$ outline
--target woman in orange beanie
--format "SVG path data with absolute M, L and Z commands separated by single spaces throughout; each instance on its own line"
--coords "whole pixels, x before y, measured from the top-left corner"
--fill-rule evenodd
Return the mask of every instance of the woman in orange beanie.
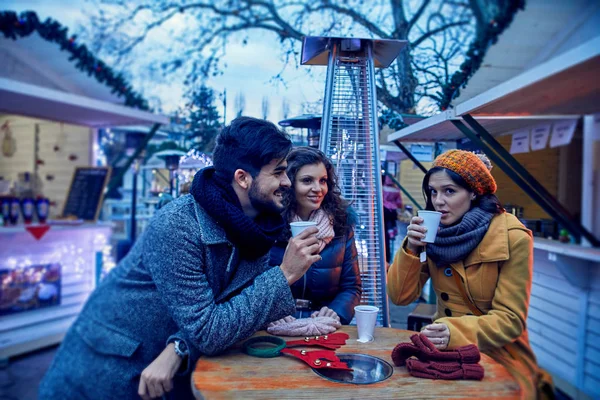
M 485 156 L 459 150 L 450 150 L 437 157 L 423 180 L 423 189 L 427 210 L 442 212 L 440 227 L 434 243 L 423 243 L 426 230 L 421 217 L 413 217 L 407 231 L 407 236 L 395 257 L 388 273 L 388 294 L 394 304 L 407 305 L 419 298 L 425 281 L 430 278 L 437 297 L 437 310 L 433 324 L 426 326 L 422 332 L 440 350 L 450 349 L 472 344 L 507 368 L 521 386 L 521 397 L 527 399 L 544 398 L 552 395 L 551 385 L 542 385 L 549 380 L 539 367 L 529 343 L 526 322 L 531 287 L 533 266 L 532 235 L 514 215 L 505 212 L 495 193 L 498 186 L 490 172 L 491 164 Z M 420 262 L 420 256 L 425 251 L 426 262 Z

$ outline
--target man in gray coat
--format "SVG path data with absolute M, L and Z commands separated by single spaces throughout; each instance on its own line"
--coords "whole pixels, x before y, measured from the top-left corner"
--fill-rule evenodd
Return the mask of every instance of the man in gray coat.
M 289 286 L 301 277 L 312 264 L 320 259 L 315 227 L 291 240 L 281 265 L 272 269 L 268 265 L 268 252 L 284 226 L 281 218 L 282 194 L 291 184 L 286 174 L 286 156 L 292 146 L 289 138 L 272 123 L 241 116 L 224 128 L 218 138 L 213 157 L 214 166 L 197 172 L 190 193 L 175 200 L 159 211 L 126 257 L 96 288 L 77 319 L 66 335 L 40 387 L 40 399 L 114 399 L 159 397 L 172 388 L 165 380 L 152 380 L 152 373 L 140 377 L 144 370 L 157 371 L 161 357 L 178 357 L 182 362 L 173 392 L 178 399 L 190 396 L 190 373 L 198 356 L 218 354 L 273 321 L 294 313 L 295 305 Z

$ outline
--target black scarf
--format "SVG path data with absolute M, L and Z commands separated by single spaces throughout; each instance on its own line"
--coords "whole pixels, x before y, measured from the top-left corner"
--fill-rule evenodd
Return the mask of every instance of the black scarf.
M 228 239 L 233 245 L 239 249 L 242 258 L 252 260 L 261 257 L 269 252 L 274 242 L 281 232 L 284 226 L 282 216 L 276 213 L 267 214 L 261 213 L 254 219 L 249 218 L 243 211 L 237 195 L 230 183 L 219 175 L 213 167 L 207 167 L 196 173 L 190 191 L 194 198 L 225 232 Z
M 478 207 L 474 207 L 467 212 L 459 223 L 447 227 L 441 226 L 434 243 L 427 244 L 426 249 L 427 256 L 431 258 L 436 264 L 449 264 L 466 258 L 479 244 L 487 232 L 491 219 L 496 215 L 485 211 Z

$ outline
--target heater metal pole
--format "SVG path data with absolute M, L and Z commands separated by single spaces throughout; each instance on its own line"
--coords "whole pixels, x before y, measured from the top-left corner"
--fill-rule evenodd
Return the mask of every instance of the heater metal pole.
M 377 220 L 375 226 L 379 226 L 378 232 L 380 247 L 380 255 L 379 260 L 380 268 L 378 277 L 381 283 L 382 293 L 382 307 L 383 325 L 389 327 L 389 301 L 386 288 L 387 278 L 387 272 L 385 262 L 385 229 L 383 215 L 382 179 L 375 179 L 376 193 L 377 195 L 373 197 L 376 202 L 374 209 L 378 212 L 374 216 Z M 377 100 L 373 57 L 372 50 L 373 42 L 369 41 L 365 41 L 367 46 L 367 73 L 369 84 L 367 87 L 371 92 L 369 97 L 370 101 L 370 128 L 373 135 L 373 147 L 372 151 L 374 158 L 373 172 L 377 178 L 381 175 L 381 165 L 379 147 L 379 131 L 377 115 Z

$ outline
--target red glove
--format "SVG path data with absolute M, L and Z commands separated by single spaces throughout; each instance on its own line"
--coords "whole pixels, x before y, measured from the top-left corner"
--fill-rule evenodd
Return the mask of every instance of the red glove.
M 415 346 L 414 344 L 410 343 L 403 342 L 396 345 L 392 352 L 391 356 L 393 361 L 396 366 L 403 366 L 406 364 L 406 360 L 411 357 L 415 356 L 420 358 L 421 353 L 422 353 L 420 349 Z
M 480 353 L 477 347 L 473 344 L 461 347 L 451 351 L 440 351 L 431 343 L 427 337 L 421 334 L 413 334 L 410 338 L 413 343 L 400 343 L 392 350 L 392 359 L 397 367 L 405 365 L 407 359 L 414 356 L 423 361 L 453 361 L 466 364 L 471 364 L 479 362 L 480 358 Z
M 303 361 L 313 368 L 319 369 L 322 368 L 326 368 L 350 371 L 354 369 L 349 368 L 346 363 L 340 361 L 340 360 L 336 355 L 334 351 L 327 350 L 307 351 L 285 348 L 280 351 L 281 353 L 290 355 Z
M 429 379 L 458 380 L 464 379 L 467 380 L 482 380 L 484 376 L 484 370 L 482 366 L 478 364 L 462 364 L 458 362 L 443 362 L 427 361 L 425 362 L 414 359 L 410 359 L 406 361 L 408 371 L 412 376 Z
M 346 344 L 346 340 L 349 339 L 349 335 L 343 332 L 339 332 L 335 333 L 321 336 L 317 336 L 313 338 L 307 337 L 301 340 L 287 341 L 286 347 L 309 346 L 319 346 L 335 350 Z
M 426 336 L 421 334 L 416 334 L 410 337 L 416 347 L 420 349 L 425 360 L 432 361 L 456 361 L 465 364 L 472 364 L 480 362 L 480 353 L 476 345 L 472 344 L 456 348 L 455 350 L 449 350 L 441 351 L 436 348 L 434 344 L 430 342 Z

